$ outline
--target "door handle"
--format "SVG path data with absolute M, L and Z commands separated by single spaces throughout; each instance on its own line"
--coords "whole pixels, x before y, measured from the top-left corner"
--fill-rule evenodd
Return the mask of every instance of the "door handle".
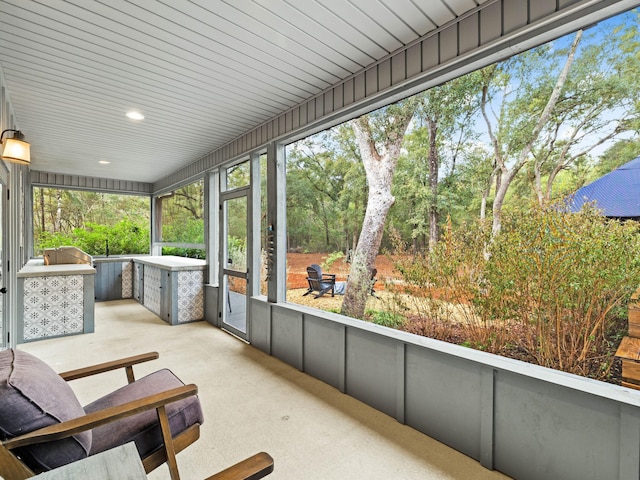
M 2 287 L 1 289 L 0 287 L 0 292 L 1 294 L 5 294 L 7 293 L 7 289 L 6 287 Z

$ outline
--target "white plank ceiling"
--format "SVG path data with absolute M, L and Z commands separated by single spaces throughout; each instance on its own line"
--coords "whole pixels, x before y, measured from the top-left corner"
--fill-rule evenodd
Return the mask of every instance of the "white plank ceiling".
M 147 182 L 153 182 L 181 168 L 262 123 L 472 9 L 489 0 L 18 0 L 0 0 L 0 63 L 18 125 L 32 145 L 32 169 L 44 171 Z M 131 121 L 124 116 L 131 109 L 145 114 L 145 121 Z

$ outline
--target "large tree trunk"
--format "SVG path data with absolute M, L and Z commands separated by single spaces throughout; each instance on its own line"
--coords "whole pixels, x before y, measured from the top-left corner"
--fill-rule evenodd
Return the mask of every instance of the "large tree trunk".
M 394 116 L 390 131 L 384 132 L 386 141 L 381 153 L 377 150 L 368 116 L 363 116 L 351 122 L 365 170 L 368 187 L 368 201 L 362 228 L 351 265 L 348 283 L 342 306 L 341 313 L 355 318 L 363 318 L 367 299 L 370 293 L 372 273 L 380 247 L 387 215 L 395 200 L 391 192 L 392 182 L 406 129 L 413 115 L 414 108 L 409 105 L 399 114 Z

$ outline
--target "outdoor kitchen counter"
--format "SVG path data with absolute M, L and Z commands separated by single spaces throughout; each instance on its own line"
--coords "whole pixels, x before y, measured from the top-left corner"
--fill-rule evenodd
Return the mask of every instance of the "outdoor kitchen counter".
M 26 265 L 17 273 L 17 278 L 23 278 L 45 276 L 78 275 L 90 275 L 95 274 L 95 270 L 90 264 L 67 264 L 45 265 L 43 259 L 33 259 L 28 261 Z
M 67 264 L 45 265 L 43 259 L 31 259 L 17 274 L 18 285 L 17 306 L 17 342 L 21 343 L 55 337 L 94 332 L 95 302 L 94 298 L 95 278 L 95 269 L 89 264 Z
M 196 259 L 173 256 L 147 256 L 133 259 L 133 298 L 171 325 L 175 325 L 204 319 L 204 286 L 207 268 L 207 264 L 205 260 Z

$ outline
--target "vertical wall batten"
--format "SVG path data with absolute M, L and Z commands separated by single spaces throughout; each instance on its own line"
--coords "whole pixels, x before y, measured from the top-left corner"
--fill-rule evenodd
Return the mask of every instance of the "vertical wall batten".
M 398 422 L 404 424 L 405 422 L 405 406 L 406 384 L 406 344 L 399 342 L 396 345 L 396 369 L 397 367 L 396 376 L 396 413 L 395 417 Z
M 347 355 L 347 325 L 340 325 L 340 340 L 339 344 L 341 347 L 339 361 L 339 371 L 338 388 L 341 393 L 346 393 L 347 369 L 346 361 Z
M 482 370 L 481 386 L 482 390 L 481 395 L 480 443 L 480 463 L 486 468 L 493 470 L 494 440 L 494 403 L 495 377 L 497 373 L 495 369 L 484 367 Z

